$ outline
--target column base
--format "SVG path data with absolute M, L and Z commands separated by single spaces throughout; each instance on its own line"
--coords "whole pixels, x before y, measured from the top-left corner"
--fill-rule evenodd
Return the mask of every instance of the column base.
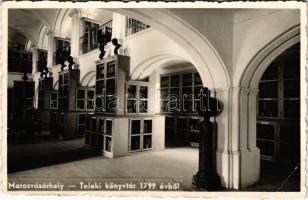
M 221 178 L 222 186 L 228 189 L 239 189 L 244 188 L 250 186 L 255 183 L 259 180 L 260 170 L 260 151 L 257 147 L 251 150 L 233 151 L 227 152 L 229 151 L 216 151 L 217 159 L 217 171 Z
M 210 173 L 211 174 L 207 177 L 204 172 L 198 172 L 197 174 L 193 176 L 192 184 L 198 188 L 199 190 L 216 191 L 221 190 L 222 188 L 220 184 L 220 179 L 218 175 L 214 172 Z

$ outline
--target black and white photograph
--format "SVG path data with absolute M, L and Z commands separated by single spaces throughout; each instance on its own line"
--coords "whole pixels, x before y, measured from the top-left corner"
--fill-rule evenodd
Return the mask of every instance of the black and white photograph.
M 9 194 L 42 194 L 65 194 L 69 192 L 84 192 L 80 194 L 115 195 L 147 195 L 154 196 L 158 194 L 169 197 L 192 196 L 199 197 L 216 194 L 220 197 L 253 193 L 259 197 L 268 193 L 301 197 L 306 193 L 305 162 L 306 150 L 306 85 L 307 17 L 306 4 L 302 2 L 258 3 L 195 3 L 126 4 L 119 2 L 119 6 L 102 2 L 97 4 L 55 2 L 51 4 L 32 2 L 4 2 L 2 10 L 2 59 L 2 94 L 3 144 L 3 188 Z

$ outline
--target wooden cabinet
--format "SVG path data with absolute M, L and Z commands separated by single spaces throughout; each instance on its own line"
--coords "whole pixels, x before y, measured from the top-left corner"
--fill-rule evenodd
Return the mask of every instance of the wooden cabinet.
M 59 84 L 58 107 L 58 128 L 59 132 L 65 139 L 69 138 L 80 137 L 85 134 L 86 122 L 86 116 L 93 114 L 94 110 L 94 88 L 88 87 L 81 87 L 79 82 L 80 76 L 80 70 L 76 69 L 59 72 Z
M 129 73 L 129 57 L 125 56 L 117 55 L 119 56 L 113 56 L 96 62 L 96 72 L 97 70 L 96 79 L 96 96 L 97 94 L 95 113 L 107 114 L 120 115 L 124 115 L 124 104 L 125 84 L 128 79 Z
M 142 151 L 156 149 L 154 150 L 164 149 L 164 116 L 157 116 L 149 112 L 149 102 L 150 97 L 149 82 L 143 81 L 136 81 L 128 80 L 129 74 L 129 57 L 119 55 L 110 57 L 96 62 L 96 73 L 95 104 L 95 115 L 86 117 L 85 142 L 89 147 L 98 151 L 110 158 L 128 155 Z M 136 123 L 139 123 L 139 128 L 137 128 Z
M 166 117 L 165 130 L 165 146 L 167 147 L 182 146 L 187 146 L 198 147 L 199 145 L 199 136 L 200 138 L 199 124 L 202 120 L 202 118 L 198 116 L 176 115 L 178 116 L 167 115 Z
M 85 143 L 89 147 L 98 151 L 103 155 L 111 158 L 123 156 L 142 151 L 150 150 L 154 149 L 159 150 L 164 148 L 164 127 L 161 125 L 164 124 L 164 116 L 148 116 L 144 117 L 134 116 L 118 116 L 120 117 L 113 116 L 109 116 L 95 115 L 93 116 L 87 116 L 86 120 Z
M 12 102 L 8 103 L 11 104 L 12 112 L 13 114 L 11 119 L 15 122 L 22 122 L 26 120 L 30 120 L 31 118 L 32 112 L 34 108 L 34 82 L 32 81 L 14 81 L 14 85 L 12 93 Z

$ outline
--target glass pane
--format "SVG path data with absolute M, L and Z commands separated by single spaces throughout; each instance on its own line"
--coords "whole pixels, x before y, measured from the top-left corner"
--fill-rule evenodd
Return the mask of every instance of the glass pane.
M 99 123 L 98 121 L 99 125 L 98 130 L 99 134 L 103 134 L 104 132 L 104 119 L 99 119 Z
M 152 148 L 152 135 L 147 135 L 143 136 L 143 149 L 147 149 Z
M 165 76 L 167 77 L 161 77 L 161 88 L 165 87 L 169 87 L 169 76 Z
M 182 79 L 182 86 L 192 86 L 192 74 L 183 74 Z
M 160 90 L 161 92 L 161 99 L 167 99 L 169 95 L 169 90 L 167 89 L 162 89 Z
M 115 61 L 110 61 L 112 62 L 107 63 L 107 78 L 114 77 L 115 77 Z
M 277 117 L 278 115 L 278 102 L 275 100 L 267 100 L 269 101 L 263 100 L 259 100 L 258 112 L 258 116 L 261 117 Z
M 161 101 L 161 112 L 169 112 L 169 107 L 168 102 L 170 101 L 164 100 L 166 101 Z
M 195 87 L 194 88 L 194 97 L 195 99 L 199 99 L 200 98 L 202 94 L 207 95 L 203 93 L 201 93 L 201 90 L 203 90 L 203 87 L 201 86 L 197 86 Z
M 170 91 L 170 95 L 177 99 L 181 98 L 180 97 L 180 89 L 178 88 L 171 88 Z
M 275 127 L 274 125 L 264 124 L 257 124 L 257 138 L 260 139 L 267 139 L 274 140 L 275 132 Z
M 127 112 L 130 113 L 136 113 L 137 111 L 137 101 L 135 100 L 127 100 Z
M 139 94 L 139 98 L 147 99 L 148 97 L 148 87 L 146 86 L 140 86 Z
M 193 95 L 192 91 L 192 87 L 186 87 L 182 88 L 182 90 L 183 98 L 191 99 L 192 97 L 192 93 Z
M 105 151 L 110 152 L 111 152 L 112 139 L 113 138 L 109 137 L 104 138 L 106 139 L 105 144 Z
M 287 80 L 289 81 L 284 81 L 284 97 L 287 98 L 299 98 L 300 96 L 300 81 L 298 80 Z
M 152 133 L 152 120 L 144 120 L 144 133 Z
M 136 150 L 140 150 L 140 136 L 131 136 L 131 149 L 132 151 Z
M 94 109 L 94 107 L 93 100 L 87 100 L 87 109 Z
M 105 87 L 104 82 L 105 81 L 97 81 L 96 84 L 96 94 L 103 94 L 103 91 Z
M 88 91 L 87 92 L 87 98 L 89 99 L 93 99 L 94 97 L 94 91 L 90 90 Z
M 52 102 L 54 99 L 56 101 L 58 96 L 57 93 L 51 93 L 51 98 Z
M 179 97 L 175 96 L 170 96 L 169 101 L 169 105 L 168 103 L 169 107 L 169 111 L 171 112 L 175 112 L 180 111 L 180 107 L 181 107 L 179 99 Z
M 95 109 L 98 111 L 103 111 L 105 108 L 104 102 L 105 100 L 103 96 L 98 96 L 100 97 L 95 98 Z
M 112 121 L 110 120 L 106 120 L 106 135 L 110 135 L 111 137 L 112 133 Z
M 202 81 L 200 76 L 199 73 L 194 73 L 194 85 L 202 85 Z
M 287 118 L 299 118 L 300 116 L 300 101 L 298 100 L 285 100 L 284 103 L 284 117 Z
M 171 87 L 179 87 L 180 80 L 180 76 L 178 75 L 173 75 L 175 76 L 171 76 Z
M 98 65 L 97 68 L 97 79 L 103 79 L 104 77 L 104 64 L 100 64 L 102 65 Z
M 139 113 L 146 113 L 148 110 L 148 101 L 146 100 L 140 100 L 139 103 Z
M 113 96 L 109 96 L 107 97 L 106 98 L 106 112 L 110 113 L 114 113 L 116 111 L 117 107 L 117 99 Z
M 140 132 L 141 126 L 140 128 L 141 121 L 139 120 L 131 120 L 131 135 L 141 134 L 140 133 Z
M 85 91 L 83 90 L 78 90 L 77 93 L 77 98 L 80 99 L 85 99 Z
M 106 93 L 107 95 L 111 95 L 115 94 L 115 79 L 108 79 L 106 82 Z
M 84 100 L 77 100 L 77 109 L 84 109 Z
M 184 102 L 183 100 L 184 110 L 182 111 L 186 112 L 191 113 L 193 109 L 192 107 L 193 105 L 191 100 L 185 100 Z
M 136 98 L 137 94 L 137 86 L 135 85 L 128 85 L 127 88 L 127 97 L 130 98 Z
M 274 63 L 272 63 L 266 70 L 263 75 L 262 74 L 261 80 L 278 80 L 278 65 Z
M 259 85 L 259 98 L 277 98 L 278 96 L 278 82 L 260 82 Z

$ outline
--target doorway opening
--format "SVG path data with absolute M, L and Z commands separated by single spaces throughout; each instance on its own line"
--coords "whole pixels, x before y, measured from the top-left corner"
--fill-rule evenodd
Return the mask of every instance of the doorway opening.
M 263 74 L 259 83 L 259 93 L 257 99 L 257 144 L 261 153 L 261 171 L 259 184 L 266 186 L 266 182 L 271 182 L 273 187 L 263 189 L 278 191 L 298 191 L 300 183 L 300 125 L 300 44 L 298 43 L 284 52 L 271 63 Z

